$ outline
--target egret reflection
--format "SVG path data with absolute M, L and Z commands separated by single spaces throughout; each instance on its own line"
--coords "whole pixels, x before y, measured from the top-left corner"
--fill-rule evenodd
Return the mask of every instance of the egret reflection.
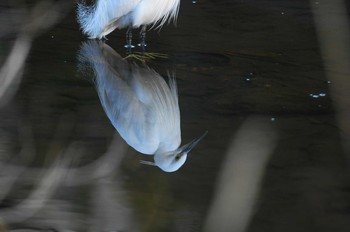
M 131 45 L 132 33 L 132 28 L 137 28 L 141 27 L 140 38 L 140 44 L 145 46 L 145 38 L 147 25 L 152 25 L 153 28 L 161 28 L 166 22 L 171 20 L 176 21 L 179 9 L 180 0 L 157 0 L 145 1 L 135 0 L 131 1 L 119 0 L 96 0 L 94 4 L 90 5 L 87 5 L 84 0 L 78 1 L 77 18 L 83 32 L 91 38 L 96 38 L 101 39 L 116 29 L 128 28 L 127 33 L 127 47 L 134 47 Z
M 124 59 L 109 46 L 100 41 L 88 41 L 83 44 L 80 51 L 79 59 L 82 64 L 86 63 L 93 69 L 95 76 L 95 84 L 101 103 L 106 114 L 123 139 L 132 147 L 139 152 L 148 155 L 154 155 L 154 162 L 145 161 L 141 161 L 141 163 L 157 166 L 164 171 L 171 172 L 178 170 L 185 163 L 188 154 L 200 141 L 207 133 L 207 131 L 200 137 L 185 145 L 181 146 L 180 113 L 178 102 L 177 85 L 174 77 L 169 77 L 169 84 L 156 72 L 145 64 L 139 65 L 135 63 Z

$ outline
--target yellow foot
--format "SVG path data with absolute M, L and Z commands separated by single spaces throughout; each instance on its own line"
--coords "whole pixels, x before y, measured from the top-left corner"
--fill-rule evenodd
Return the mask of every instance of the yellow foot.
M 139 52 L 135 52 L 135 53 L 127 55 L 127 56 L 122 59 L 135 59 L 142 62 L 151 60 L 156 59 L 167 59 L 168 57 L 168 55 L 166 54 L 159 53 Z

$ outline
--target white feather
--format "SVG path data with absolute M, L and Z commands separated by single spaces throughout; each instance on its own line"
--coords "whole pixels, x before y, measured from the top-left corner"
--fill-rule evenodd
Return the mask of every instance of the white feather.
M 113 125 L 128 144 L 138 151 L 144 154 L 154 154 L 158 152 L 167 152 L 176 150 L 181 143 L 180 116 L 175 78 L 171 78 L 169 86 L 165 81 L 157 72 L 147 67 L 142 67 L 124 60 L 115 52 L 111 48 L 104 44 L 99 44 L 94 41 L 83 44 L 80 54 L 79 60 L 84 63 L 89 62 L 94 71 L 96 78 L 95 82 L 97 91 L 103 107 L 108 117 Z
M 180 0 L 98 0 L 94 5 L 88 6 L 83 0 L 78 3 L 77 13 L 78 21 L 84 33 L 88 35 L 91 38 L 102 38 L 117 28 L 119 29 L 129 27 L 137 28 L 143 25 L 151 25 L 156 28 L 160 28 L 168 21 L 172 20 L 176 22 L 180 4 Z
M 169 77 L 169 84 L 155 71 L 144 64 L 140 66 L 122 59 L 113 49 L 100 41 L 88 41 L 82 45 L 79 57 L 81 64 L 88 64 L 93 70 L 95 74 L 95 84 L 102 105 L 108 117 L 123 139 L 132 147 L 136 150 L 145 154 L 154 155 L 154 163 L 149 161 L 140 161 L 142 163 L 158 167 L 167 172 L 172 172 L 178 170 L 186 161 L 187 155 L 196 144 L 205 136 L 207 132 L 200 137 L 185 145 L 179 147 L 181 142 L 180 115 L 176 82 L 174 77 Z

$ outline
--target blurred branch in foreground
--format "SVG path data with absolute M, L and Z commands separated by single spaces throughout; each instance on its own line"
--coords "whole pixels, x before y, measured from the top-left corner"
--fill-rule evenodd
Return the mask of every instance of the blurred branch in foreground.
M 16 15 L 23 20 L 23 22 L 15 24 L 19 26 L 18 34 L 11 50 L 5 61 L 2 65 L 0 71 L 0 107 L 7 103 L 12 97 L 15 94 L 21 80 L 26 58 L 27 58 L 32 44 L 32 40 L 41 33 L 52 26 L 59 21 L 60 18 L 64 15 L 63 12 L 67 12 L 70 6 L 66 3 L 50 1 L 44 1 L 40 2 L 28 12 L 24 10 L 16 12 L 19 14 L 21 13 L 24 15 Z M 12 22 L 7 21 L 1 21 L 1 24 L 8 24 Z
M 5 151 L 10 158 L 5 161 L 3 158 L 0 162 L 0 202 L 8 195 L 10 191 L 17 181 L 27 168 L 26 165 L 33 161 L 35 153 L 35 151 L 32 133 L 31 127 L 29 125 L 25 125 L 25 123 L 21 123 L 19 127 L 20 141 L 20 145 L 21 149 L 18 154 L 21 159 L 22 166 L 12 165 L 8 165 L 10 161 L 14 159 L 13 154 L 7 150 L 4 141 L 1 141 L 0 146 L 0 151 L 4 152 Z
M 115 172 L 117 168 L 120 164 L 121 160 L 126 152 L 127 146 L 120 136 L 116 135 L 112 140 L 106 152 L 93 162 L 80 167 L 65 167 L 66 176 L 65 181 L 60 184 L 67 187 L 71 186 L 78 186 L 90 184 L 98 179 L 103 178 L 110 175 Z M 4 169 L 1 170 L 0 174 L 6 174 L 3 170 L 11 170 L 13 177 L 12 179 L 16 179 L 15 177 L 21 175 L 21 181 L 24 182 L 35 183 L 41 179 L 43 175 L 38 175 L 42 172 L 42 168 L 26 167 L 9 163 L 1 162 L 0 160 L 0 167 Z M 68 151 L 72 152 L 69 154 L 65 154 L 65 156 L 78 156 L 82 151 L 77 147 L 72 145 L 75 149 L 72 148 Z M 1 197 L 5 194 L 0 194 Z M 26 173 L 23 176 L 22 173 Z M 4 188 L 2 191 L 6 190 Z
M 71 221 L 71 217 L 79 217 L 79 215 L 74 215 L 66 208 L 74 208 L 73 203 L 61 200 L 55 200 L 55 195 L 67 187 L 83 185 L 96 185 L 97 190 L 93 191 L 92 198 L 93 207 L 90 209 L 93 214 L 89 221 L 94 221 L 92 232 L 102 228 L 128 228 L 136 223 L 131 223 L 130 217 L 131 213 L 128 207 L 121 187 L 112 180 L 113 174 L 118 170 L 120 163 L 126 152 L 127 145 L 123 141 L 119 135 L 114 137 L 106 152 L 97 160 L 91 163 L 81 167 L 71 167 L 72 160 L 82 152 L 81 148 L 73 143 L 64 151 L 59 155 L 55 163 L 48 168 L 30 168 L 12 164 L 0 163 L 8 170 L 12 170 L 15 180 L 8 182 L 9 186 L 5 186 L 6 182 L 2 183 L 2 191 L 9 193 L 14 185 L 13 182 L 20 176 L 20 184 L 29 183 L 35 187 L 28 196 L 24 200 L 13 206 L 0 209 L 0 217 L 6 225 L 12 226 L 13 224 L 24 223 L 30 219 L 30 225 L 37 227 L 53 228 L 64 231 L 74 228 L 80 228 L 77 222 Z M 7 176 L 5 172 L 1 174 Z
M 328 80 L 331 81 L 330 89 L 332 98 L 335 106 L 336 118 L 341 132 L 342 144 L 347 156 L 348 162 L 350 162 L 350 78 L 350 27 L 347 9 L 345 1 L 341 0 L 336 0 L 330 1 L 324 0 L 320 0 L 316 2 L 310 1 L 313 12 L 314 19 L 325 69 L 325 73 Z
M 7 224 L 25 221 L 26 220 L 33 215 L 40 209 L 44 206 L 46 201 L 50 199 L 55 192 L 59 184 L 63 178 L 66 172 L 65 173 L 64 167 L 67 167 L 69 163 L 68 159 L 64 160 L 58 160 L 51 168 L 44 172 L 42 172 L 42 178 L 38 184 L 38 187 L 24 200 L 19 204 L 11 208 L 0 211 L 0 216 Z M 70 153 L 69 149 L 66 153 Z
M 214 199 L 208 213 L 204 231 L 210 232 L 214 231 L 229 232 L 233 231 L 238 232 L 245 232 L 252 216 L 257 196 L 260 190 L 261 179 L 263 179 L 266 165 L 276 146 L 276 136 L 274 130 L 269 126 L 268 121 L 261 118 L 252 118 L 247 120 L 238 132 L 232 141 L 227 153 L 226 160 L 224 160 L 221 174 L 218 182 Z

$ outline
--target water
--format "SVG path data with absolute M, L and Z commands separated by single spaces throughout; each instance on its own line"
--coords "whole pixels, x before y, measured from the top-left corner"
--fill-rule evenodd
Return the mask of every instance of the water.
M 343 124 L 341 108 L 343 92 L 337 92 L 339 86 L 348 86 L 328 73 L 345 73 L 339 68 L 330 69 L 325 62 L 312 11 L 312 4 L 319 5 L 325 2 L 291 1 L 218 1 L 202 0 L 197 1 L 182 1 L 177 27 L 167 25 L 160 31 L 148 31 L 147 36 L 147 51 L 165 54 L 170 58 L 151 60 L 146 64 L 165 77 L 168 71 L 175 73 L 178 85 L 181 116 L 182 141 L 187 142 L 208 130 L 209 134 L 194 150 L 183 167 L 175 173 L 166 173 L 157 168 L 140 164 L 144 156 L 135 151 L 122 140 L 106 117 L 91 79 L 78 70 L 77 53 L 82 43 L 87 40 L 81 33 L 75 20 L 74 6 L 68 4 L 67 14 L 54 25 L 33 39 L 17 90 L 13 88 L 14 96 L 0 108 L 1 163 L 0 174 L 0 205 L 1 231 L 41 231 L 190 231 L 246 231 L 347 231 L 350 227 L 348 218 L 350 202 L 347 142 L 347 124 Z M 14 42 L 20 23 L 14 19 L 13 28 L 1 37 L 1 60 L 4 61 Z M 121 55 L 126 57 L 125 42 L 125 31 L 115 31 L 108 38 L 107 44 Z M 7 12 L 9 4 L 3 3 L 0 12 Z M 35 1 L 27 1 L 27 7 L 32 7 Z M 11 7 L 21 9 L 14 2 Z M 216 214 L 222 216 L 212 221 Z M 6 24 L 2 17 L 0 24 Z M 220 207 L 217 202 L 225 202 Z

